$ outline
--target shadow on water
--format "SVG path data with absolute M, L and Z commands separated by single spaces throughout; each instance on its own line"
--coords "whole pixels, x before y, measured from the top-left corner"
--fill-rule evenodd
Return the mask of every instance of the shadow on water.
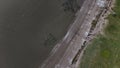
M 70 12 L 64 12 L 63 7 L 61 7 L 61 6 L 63 2 L 62 0 L 0 0 L 0 10 L 1 8 L 0 15 L 0 68 L 37 68 L 37 64 L 38 65 L 43 62 L 57 41 L 59 41 L 65 34 L 70 23 L 71 24 L 73 22 L 74 16 L 75 15 Z

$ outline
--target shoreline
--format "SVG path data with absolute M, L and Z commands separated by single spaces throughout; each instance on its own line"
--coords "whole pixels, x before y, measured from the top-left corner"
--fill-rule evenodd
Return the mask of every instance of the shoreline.
M 42 68 L 44 68 L 44 66 L 46 66 L 46 62 L 48 62 L 48 60 L 50 60 L 50 56 L 49 59 L 46 60 L 43 64 L 42 66 Z M 54 55 L 55 51 L 54 50 L 57 48 L 53 49 L 53 55 L 51 55 L 51 57 Z M 84 8 L 82 5 L 82 8 L 80 10 L 82 13 Z M 91 13 L 91 12 L 88 12 L 87 16 L 88 15 L 88 19 L 90 16 L 89 16 L 89 13 Z M 89 19 L 90 21 L 92 21 L 92 18 Z M 80 49 L 78 47 L 77 50 L 75 52 Z M 92 16 L 94 16 L 94 14 L 91 14 Z M 58 45 L 59 46 L 58 48 L 60 47 L 60 44 Z M 86 40 L 82 41 L 82 43 Z M 87 0 L 86 0 L 86 3 L 87 3 Z M 69 40 L 69 37 L 67 38 Z M 94 11 L 97 9 L 93 10 Z M 86 34 L 85 36 L 88 35 Z M 87 17 L 85 17 L 87 19 Z M 85 23 L 86 21 L 84 21 Z M 89 8 L 92 9 L 92 8 Z M 86 26 L 88 27 L 87 25 Z M 76 35 L 76 32 L 75 35 Z M 73 53 L 76 54 L 76 53 Z M 74 56 L 71 56 L 74 57 Z M 88 23 L 88 21 L 87 22 Z M 85 3 L 85 2 L 84 3 Z M 94 5 L 93 5 L 94 6 Z M 79 18 L 78 18 L 79 19 Z M 76 22 L 76 21 L 75 21 Z M 74 24 L 74 23 L 73 23 Z M 83 25 L 82 26 L 83 26 Z M 85 25 L 84 25 L 85 26 Z M 89 26 L 90 27 L 90 26 Z M 82 27 L 81 27 L 82 28 Z M 71 29 L 71 28 L 70 28 Z M 88 31 L 89 31 L 89 30 Z M 84 33 L 84 32 L 83 33 Z M 85 32 L 86 33 L 86 32 Z M 74 39 L 75 39 L 75 38 Z M 72 39 L 73 40 L 73 39 Z M 81 47 L 81 46 L 80 46 Z M 68 48 L 67 48 L 68 49 Z
M 96 36 L 96 35 L 99 34 L 99 32 L 101 31 L 102 28 L 101 26 L 103 26 L 103 23 L 100 23 L 100 22 L 99 23 L 97 22 L 96 26 L 95 26 L 95 28 L 92 30 L 92 35 Z M 87 46 L 84 46 L 84 48 L 82 48 L 83 50 L 81 51 L 79 56 L 81 56 L 77 59 L 77 61 L 75 65 L 74 64 L 72 68 L 74 68 L 74 66 L 76 67 L 78 67 L 79 63 L 80 63 L 80 61 L 78 61 L 79 60 L 82 58 L 82 55 L 83 55 L 84 51 L 86 49 Z M 50 53 L 52 57 L 60 46 L 61 46 L 60 43 L 57 44 L 58 46 L 55 46 L 55 48 L 52 50 L 52 52 Z M 92 39 L 90 35 L 88 39 L 88 36 L 87 36 L 87 39 L 83 41 L 83 44 L 86 44 L 86 42 L 88 43 L 89 41 L 91 41 L 94 37 L 92 36 Z M 102 13 L 101 13 L 99 18 L 98 21 L 100 21 L 101 16 L 103 16 L 105 11 L 106 12 L 106 10 L 104 9 L 103 10 Z M 69 36 L 69 32 L 65 35 L 65 37 L 63 38 L 63 40 L 67 38 L 67 36 Z M 44 68 L 45 65 L 44 64 L 42 68 Z M 87 33 L 86 35 L 89 35 L 89 33 Z M 58 64 L 57 67 L 60 68 Z M 73 37 L 72 41 L 75 38 Z M 94 9 L 94 11 L 97 9 Z M 83 9 L 81 8 L 81 10 Z M 108 12 L 109 10 L 107 10 Z M 104 17 L 102 17 L 103 19 Z M 99 29 L 97 27 L 99 27 Z M 68 47 L 67 49 L 69 49 Z M 62 63 L 62 61 L 60 63 Z M 87 12 L 90 13 L 90 12 Z M 68 53 L 68 52 L 65 52 Z M 105 18 L 107 18 L 105 17 Z M 96 33 L 98 33 L 96 34 Z M 85 41 L 87 41 L 85 42 Z M 78 49 L 78 50 L 80 50 Z M 77 54 L 77 52 L 76 53 Z M 93 11 L 93 10 L 92 10 Z M 77 13 L 78 14 L 78 13 Z M 98 15 L 98 14 L 97 14 Z M 89 17 L 89 16 L 88 16 Z M 74 23 L 73 24 L 74 24 Z M 71 27 L 72 27 L 72 26 Z M 71 29 L 71 28 L 70 28 Z M 68 30 L 69 31 L 69 30 Z M 88 31 L 89 31 L 89 30 Z M 68 43 L 68 42 L 67 42 Z M 84 42 L 85 42 L 85 43 Z M 68 50 L 69 51 L 69 50 Z M 64 56 L 65 57 L 65 56 Z M 64 59 L 65 60 L 65 59 Z
M 81 63 L 81 61 L 84 56 L 84 52 L 85 52 L 87 48 L 97 36 L 101 34 L 102 35 L 104 35 L 104 30 L 107 26 L 109 21 L 110 20 L 106 19 L 111 13 L 112 15 L 113 10 L 112 12 L 112 9 L 115 5 L 116 0 L 109 0 L 107 3 L 107 5 L 108 9 L 104 9 L 98 21 L 97 20 L 97 24 L 95 28 L 91 33 L 93 34 L 93 36 L 89 36 L 88 43 L 87 41 L 86 46 L 81 53 L 81 57 L 80 55 L 77 68 L 79 68 Z

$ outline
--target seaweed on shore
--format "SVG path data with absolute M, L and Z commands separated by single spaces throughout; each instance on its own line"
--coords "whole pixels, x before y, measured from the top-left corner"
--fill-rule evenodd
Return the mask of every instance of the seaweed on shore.
M 80 10 L 80 7 L 77 2 L 77 0 L 67 0 L 61 5 L 64 7 L 64 11 L 69 11 L 73 13 L 76 13 L 79 8 Z
M 47 46 L 51 46 L 55 44 L 57 40 L 55 36 L 53 34 L 49 33 L 49 35 L 48 35 L 46 40 L 44 41 L 44 45 Z

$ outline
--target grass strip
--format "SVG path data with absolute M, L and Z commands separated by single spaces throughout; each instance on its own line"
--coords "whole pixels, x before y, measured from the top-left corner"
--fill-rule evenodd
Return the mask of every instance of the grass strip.
M 80 65 L 80 68 L 120 68 L 120 0 L 116 0 L 116 3 L 114 9 L 113 7 L 113 11 L 114 11 L 116 15 L 110 14 L 107 19 L 109 20 L 108 24 L 104 31 L 105 35 L 103 36 L 104 35 L 99 35 L 98 37 L 94 39 L 92 43 L 88 46 L 85 52 Z

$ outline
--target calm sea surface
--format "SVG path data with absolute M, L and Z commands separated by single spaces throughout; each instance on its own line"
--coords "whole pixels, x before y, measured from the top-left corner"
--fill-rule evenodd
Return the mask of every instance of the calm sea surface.
M 37 68 L 38 65 L 43 62 L 44 58 L 45 60 L 46 58 L 53 47 L 52 44 L 53 44 L 63 37 L 65 34 L 70 23 L 71 24 L 73 21 L 73 15 L 70 13 L 68 13 L 64 12 L 62 7 L 61 6 L 62 0 L 0 0 L 0 68 Z

